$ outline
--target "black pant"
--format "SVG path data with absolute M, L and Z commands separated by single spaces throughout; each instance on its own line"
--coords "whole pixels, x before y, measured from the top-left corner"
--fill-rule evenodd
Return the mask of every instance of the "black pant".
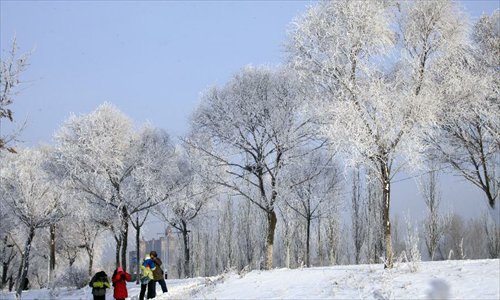
M 147 285 L 143 284 L 141 284 L 141 288 L 139 298 L 139 300 L 144 300 L 144 296 L 146 293 L 146 287 L 147 289 L 147 299 L 151 299 L 156 297 L 156 290 L 155 292 L 156 285 L 154 280 L 150 280 Z
M 156 283 L 157 281 L 160 285 L 163 293 L 169 292 L 168 291 L 165 280 L 163 279 L 159 279 L 161 280 L 156 280 Z
M 105 295 L 98 295 L 100 296 L 93 295 L 93 299 L 96 300 L 105 300 Z

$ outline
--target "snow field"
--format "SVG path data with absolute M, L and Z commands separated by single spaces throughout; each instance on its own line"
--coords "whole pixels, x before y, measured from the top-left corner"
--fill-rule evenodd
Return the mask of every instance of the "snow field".
M 162 295 L 161 288 L 157 285 L 157 300 L 176 299 L 444 299 L 500 299 L 500 259 L 487 260 L 422 262 L 419 271 L 411 273 L 408 265 L 401 263 L 391 270 L 384 270 L 382 264 L 370 265 L 354 265 L 297 269 L 276 269 L 269 271 L 252 271 L 246 274 L 228 273 L 217 276 L 167 280 L 168 293 Z M 54 291 L 51 295 L 49 290 L 33 290 L 23 292 L 23 299 L 92 299 L 90 287 L 79 290 L 71 289 L 62 289 Z M 128 290 L 132 300 L 137 300 L 141 288 L 134 283 L 128 283 Z M 14 293 L 0 293 L 0 299 L 15 299 Z M 107 299 L 112 299 L 112 290 L 108 290 Z

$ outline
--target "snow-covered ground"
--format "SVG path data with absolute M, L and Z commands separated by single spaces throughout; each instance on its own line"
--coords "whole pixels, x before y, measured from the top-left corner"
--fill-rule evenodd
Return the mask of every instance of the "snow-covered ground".
M 229 273 L 208 278 L 199 278 L 176 280 L 167 280 L 169 292 L 163 295 L 158 285 L 156 299 L 444 299 L 500 299 L 500 259 L 488 260 L 426 262 L 420 263 L 420 270 L 412 273 L 408 265 L 400 264 L 391 270 L 384 270 L 382 265 L 357 265 L 294 269 L 277 269 L 270 271 L 254 271 L 244 274 Z M 23 292 L 23 299 L 92 299 L 90 287 L 79 290 L 57 290 L 51 296 L 47 290 L 36 290 Z M 131 299 L 138 299 L 139 287 L 129 282 L 128 287 Z M 14 295 L 2 293 L 0 299 L 14 299 Z M 107 299 L 112 299 L 112 291 L 108 292 Z

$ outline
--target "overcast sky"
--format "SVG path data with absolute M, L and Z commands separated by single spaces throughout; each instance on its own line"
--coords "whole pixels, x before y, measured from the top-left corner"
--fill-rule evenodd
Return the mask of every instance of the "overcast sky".
M 16 98 L 12 108 L 17 120 L 27 119 L 27 126 L 21 137 L 25 146 L 33 146 L 41 142 L 52 143 L 52 135 L 71 113 L 81 114 L 90 112 L 105 101 L 111 102 L 128 115 L 138 124 L 148 121 L 175 136 L 185 133 L 188 127 L 188 117 L 198 101 L 200 93 L 211 85 L 222 84 L 233 74 L 247 64 L 277 65 L 283 61 L 283 46 L 290 22 L 315 1 L 107 1 L 2 1 L 0 3 L 0 45 L 2 50 L 8 49 L 15 33 L 22 52 L 34 49 L 28 70 L 23 75 L 24 89 Z M 456 177 L 449 177 L 443 181 L 443 195 L 462 211 L 479 209 L 476 201 L 483 196 L 471 185 Z M 393 211 L 422 210 L 422 201 L 414 201 L 417 197 L 413 179 L 394 184 Z M 498 1 L 460 1 L 473 21 L 484 12 L 489 14 L 499 7 Z

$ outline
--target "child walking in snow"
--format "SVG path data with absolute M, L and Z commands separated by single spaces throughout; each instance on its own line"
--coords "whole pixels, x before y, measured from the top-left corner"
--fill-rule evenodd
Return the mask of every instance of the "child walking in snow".
M 113 274 L 112 279 L 113 284 L 114 288 L 114 298 L 118 300 L 123 300 L 128 297 L 128 292 L 126 286 L 126 282 L 131 280 L 131 278 L 130 274 L 124 271 L 122 267 L 118 267 Z
M 89 284 L 90 287 L 92 287 L 92 291 L 93 297 L 94 300 L 105 300 L 106 290 L 106 288 L 110 288 L 110 286 L 107 274 L 103 271 L 98 271 L 92 278 Z

